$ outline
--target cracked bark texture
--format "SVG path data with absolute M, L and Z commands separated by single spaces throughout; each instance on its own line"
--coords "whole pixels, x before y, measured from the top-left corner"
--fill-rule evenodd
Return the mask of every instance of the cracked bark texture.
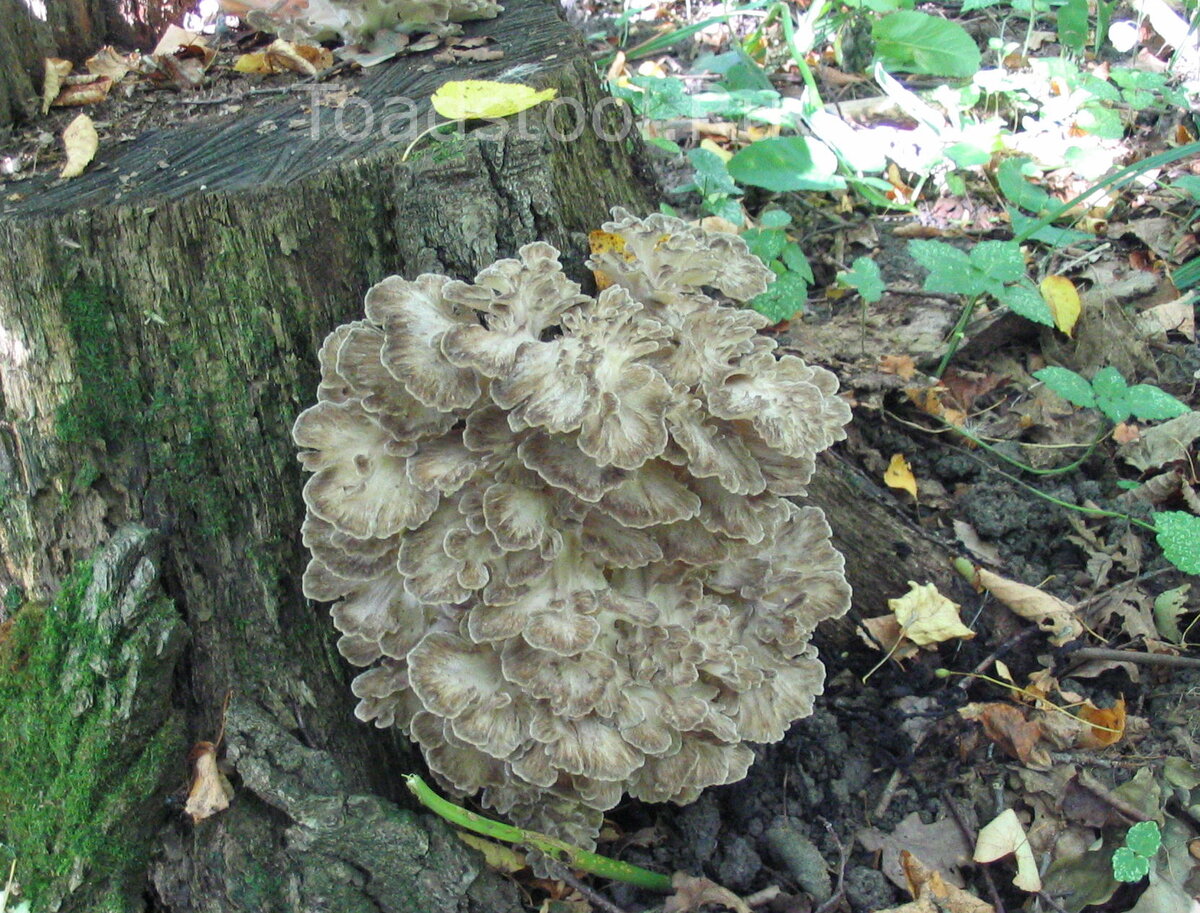
M 126 893 L 127 909 L 190 911 L 503 911 L 520 909 L 516 893 L 436 819 L 412 810 L 400 777 L 418 764 L 403 741 L 358 722 L 328 609 L 302 598 L 301 478 L 289 427 L 317 389 L 317 349 L 326 333 L 360 313 L 365 289 L 387 275 L 435 270 L 465 277 L 537 238 L 571 251 L 580 270 L 587 236 L 614 204 L 648 208 L 625 142 L 599 138 L 590 124 L 573 140 L 557 140 L 543 118 L 565 112 L 530 111 L 523 131 L 487 126 L 448 141 L 427 141 L 407 164 L 399 159 L 411 136 L 364 130 L 366 104 L 378 112 L 400 95 L 428 110 L 427 94 L 449 78 L 489 78 L 522 61 L 533 69 L 523 82 L 556 89 L 590 112 L 601 94 L 578 37 L 546 0 L 514 0 L 501 19 L 474 28 L 497 39 L 507 56 L 496 64 L 425 72 L 418 57 L 375 68 L 362 78 L 356 123 L 298 93 L 249 110 L 239 120 L 201 123 L 101 149 L 99 168 L 73 182 L 27 182 L 0 208 L 0 240 L 11 268 L 0 269 L 0 593 L 9 609 L 51 600 L 71 571 L 133 522 L 154 532 L 161 544 L 160 577 L 187 641 L 153 707 L 179 721 L 178 739 L 161 760 L 161 781 L 180 798 L 188 783 L 187 747 L 217 737 L 227 692 L 223 759 L 236 792 L 230 808 L 194 825 L 163 798 L 136 812 L 153 838 L 119 875 L 141 889 Z M 80 858 L 45 909 L 96 911 L 97 859 Z
M 230 694 L 223 744 L 235 795 L 230 808 L 194 825 L 167 803 L 126 808 L 148 832 L 148 851 L 127 860 L 121 873 L 98 873 L 93 859 L 79 858 L 45 909 L 95 911 L 95 880 L 116 876 L 135 886 L 122 909 L 217 913 L 292 911 L 503 911 L 519 909 L 517 895 L 435 820 L 410 808 L 400 777 L 420 764 L 401 740 L 355 721 L 349 679 L 326 609 L 302 598 L 301 477 L 289 433 L 294 417 L 314 399 L 319 342 L 336 326 L 360 315 L 365 289 L 387 275 L 437 271 L 464 278 L 531 241 L 548 240 L 581 274 L 587 236 L 617 203 L 645 213 L 652 208 L 627 140 L 603 138 L 620 132 L 579 39 L 548 0 L 511 0 L 501 18 L 465 28 L 495 38 L 506 58 L 468 68 L 424 68 L 420 56 L 371 69 L 347 109 L 322 106 L 318 94 L 292 93 L 238 114 L 104 146 L 90 171 L 76 180 L 33 179 L 0 198 L 0 503 L 0 612 L 50 600 L 71 571 L 133 524 L 153 531 L 162 551 L 154 566 L 180 624 L 178 661 L 151 703 L 155 714 L 178 721 L 176 748 L 163 754 L 157 781 L 180 796 L 188 783 L 187 747 L 222 731 L 222 701 Z M 896 551 L 911 548 L 928 568 L 944 554 L 870 496 L 869 484 L 827 457 L 811 489 L 829 514 L 861 608 L 873 610 L 914 572 Z M 425 115 L 431 90 L 450 78 L 495 78 L 520 63 L 525 84 L 555 88 L 588 116 L 575 139 L 570 109 L 532 108 L 523 131 L 486 127 L 447 141 L 425 140 L 408 163 L 400 156 L 415 132 L 384 129 L 390 102 L 407 97 Z M 13 822 L 0 819 L 0 842 L 11 843 Z M 835 643 L 847 644 L 849 627 L 830 633 Z M 131 734 L 130 751 L 149 742 Z

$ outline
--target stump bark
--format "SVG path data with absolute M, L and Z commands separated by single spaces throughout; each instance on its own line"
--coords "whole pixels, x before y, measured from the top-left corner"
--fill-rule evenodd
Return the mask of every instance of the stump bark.
M 364 290 L 387 275 L 439 271 L 464 278 L 533 239 L 550 241 L 581 271 L 587 235 L 617 203 L 645 213 L 651 206 L 615 108 L 607 107 L 579 38 L 547 0 L 513 0 L 500 19 L 466 28 L 495 38 L 506 59 L 465 69 L 430 68 L 416 56 L 368 71 L 351 106 L 329 107 L 313 92 L 289 93 L 231 119 L 147 134 L 130 143 L 104 146 L 89 173 L 69 183 L 47 178 L 0 190 L 0 461 L 0 590 L 9 619 L 0 630 L 0 695 L 25 695 L 28 737 L 0 758 L 0 772 L 21 770 L 26 789 L 0 775 L 0 813 L 0 834 L 34 909 L 217 911 L 502 911 L 519 909 L 518 898 L 439 822 L 407 809 L 399 776 L 418 764 L 399 739 L 356 722 L 346 667 L 325 609 L 302 598 L 301 477 L 289 432 L 294 417 L 314 399 L 319 343 L 332 328 L 360 315 Z M 521 129 L 489 127 L 425 145 L 408 163 L 400 155 L 423 121 L 397 131 L 382 119 L 406 98 L 424 115 L 432 89 L 449 79 L 498 77 L 516 65 L 522 82 L 555 89 L 573 104 L 531 110 Z M 826 503 L 861 601 L 874 604 L 905 571 L 894 552 L 920 536 L 869 498 L 836 461 L 825 461 L 812 500 Z M 197 822 L 180 812 L 190 779 L 189 748 L 217 736 L 235 794 L 229 808 Z M 56 735 L 38 753 L 37 727 Z

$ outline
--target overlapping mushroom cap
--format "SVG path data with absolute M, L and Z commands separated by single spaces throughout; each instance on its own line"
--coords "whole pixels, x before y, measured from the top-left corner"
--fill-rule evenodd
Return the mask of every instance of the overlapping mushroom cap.
M 344 42 L 351 57 L 365 64 L 378 62 L 402 50 L 406 44 L 405 36 L 411 33 L 455 34 L 460 30 L 457 23 L 473 20 L 495 18 L 504 8 L 495 0 L 291 0 L 287 2 L 272 0 L 243 0 L 227 4 L 227 8 L 238 11 L 248 6 L 264 25 L 288 39 L 324 40 L 339 39 Z
M 809 639 L 818 622 L 845 612 L 850 592 L 821 510 L 786 500 L 805 491 L 818 452 L 842 437 L 850 414 L 829 372 L 776 352 L 757 315 L 717 299 L 742 301 L 764 290 L 772 275 L 736 237 L 702 231 L 661 215 L 639 220 L 617 209 L 603 230 L 619 241 L 588 263 L 612 283 L 593 299 L 562 273 L 556 249 L 539 242 L 486 269 L 470 284 L 433 275 L 386 279 L 367 294 L 365 321 L 337 328 L 322 345 L 319 402 L 299 416 L 293 432 L 307 470 L 305 540 L 313 555 L 303 584 L 307 597 L 331 602 L 344 657 L 367 670 L 353 684 L 360 719 L 400 728 L 418 743 L 440 784 L 460 796 L 480 792 L 483 803 L 521 823 L 590 847 L 603 815 L 624 793 L 649 801 L 691 802 L 706 787 L 740 780 L 753 757 L 747 743 L 779 740 L 792 721 L 809 713 L 824 676 Z

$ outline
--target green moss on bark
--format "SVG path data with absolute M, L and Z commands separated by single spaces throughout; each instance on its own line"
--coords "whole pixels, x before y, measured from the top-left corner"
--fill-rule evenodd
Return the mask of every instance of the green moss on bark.
M 0 857 L 15 858 L 23 896 L 35 910 L 126 911 L 136 907 L 144 886 L 150 837 L 163 818 L 164 785 L 181 775 L 185 743 L 180 719 L 170 713 L 167 689 L 176 651 L 167 646 L 176 638 L 179 622 L 170 600 L 160 595 L 114 608 L 109 597 L 93 595 L 96 611 L 84 609 L 93 566 L 85 564 L 74 570 L 50 605 L 25 604 L 0 634 L 0 730 L 4 742 L 0 757 Z

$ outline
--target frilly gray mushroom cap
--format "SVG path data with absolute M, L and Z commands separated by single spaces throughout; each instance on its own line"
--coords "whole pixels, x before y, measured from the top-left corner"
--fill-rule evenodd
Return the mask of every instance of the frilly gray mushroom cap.
M 481 792 L 482 803 L 522 824 L 592 847 L 604 812 L 627 794 L 649 801 L 691 802 L 706 787 L 740 780 L 753 757 L 747 743 L 777 741 L 823 689 L 823 669 L 808 639 L 818 623 L 846 612 L 850 593 L 822 511 L 786 500 L 805 491 L 817 453 L 842 437 L 850 414 L 829 372 L 776 352 L 757 315 L 718 300 L 742 301 L 762 291 L 773 276 L 736 237 L 706 232 L 661 215 L 639 220 L 618 209 L 604 229 L 620 242 L 589 262 L 612 283 L 594 299 L 564 276 L 555 249 L 539 242 L 483 270 L 472 284 L 433 275 L 386 279 L 367 294 L 366 320 L 337 329 L 322 347 L 319 402 L 298 418 L 293 432 L 307 470 L 305 541 L 314 556 L 303 581 L 306 596 L 331 603 L 344 657 L 367 669 L 354 681 L 360 719 L 400 728 L 419 744 L 440 785 L 459 796 Z
M 263 4 L 259 14 L 272 22 L 273 29 L 289 40 L 303 39 L 317 41 L 339 38 L 347 45 L 357 45 L 367 52 L 403 48 L 404 44 L 395 40 L 396 35 L 414 32 L 453 34 L 459 31 L 458 23 L 472 20 L 494 18 L 504 8 L 494 0 L 307 0 L 298 12 L 287 6 Z

